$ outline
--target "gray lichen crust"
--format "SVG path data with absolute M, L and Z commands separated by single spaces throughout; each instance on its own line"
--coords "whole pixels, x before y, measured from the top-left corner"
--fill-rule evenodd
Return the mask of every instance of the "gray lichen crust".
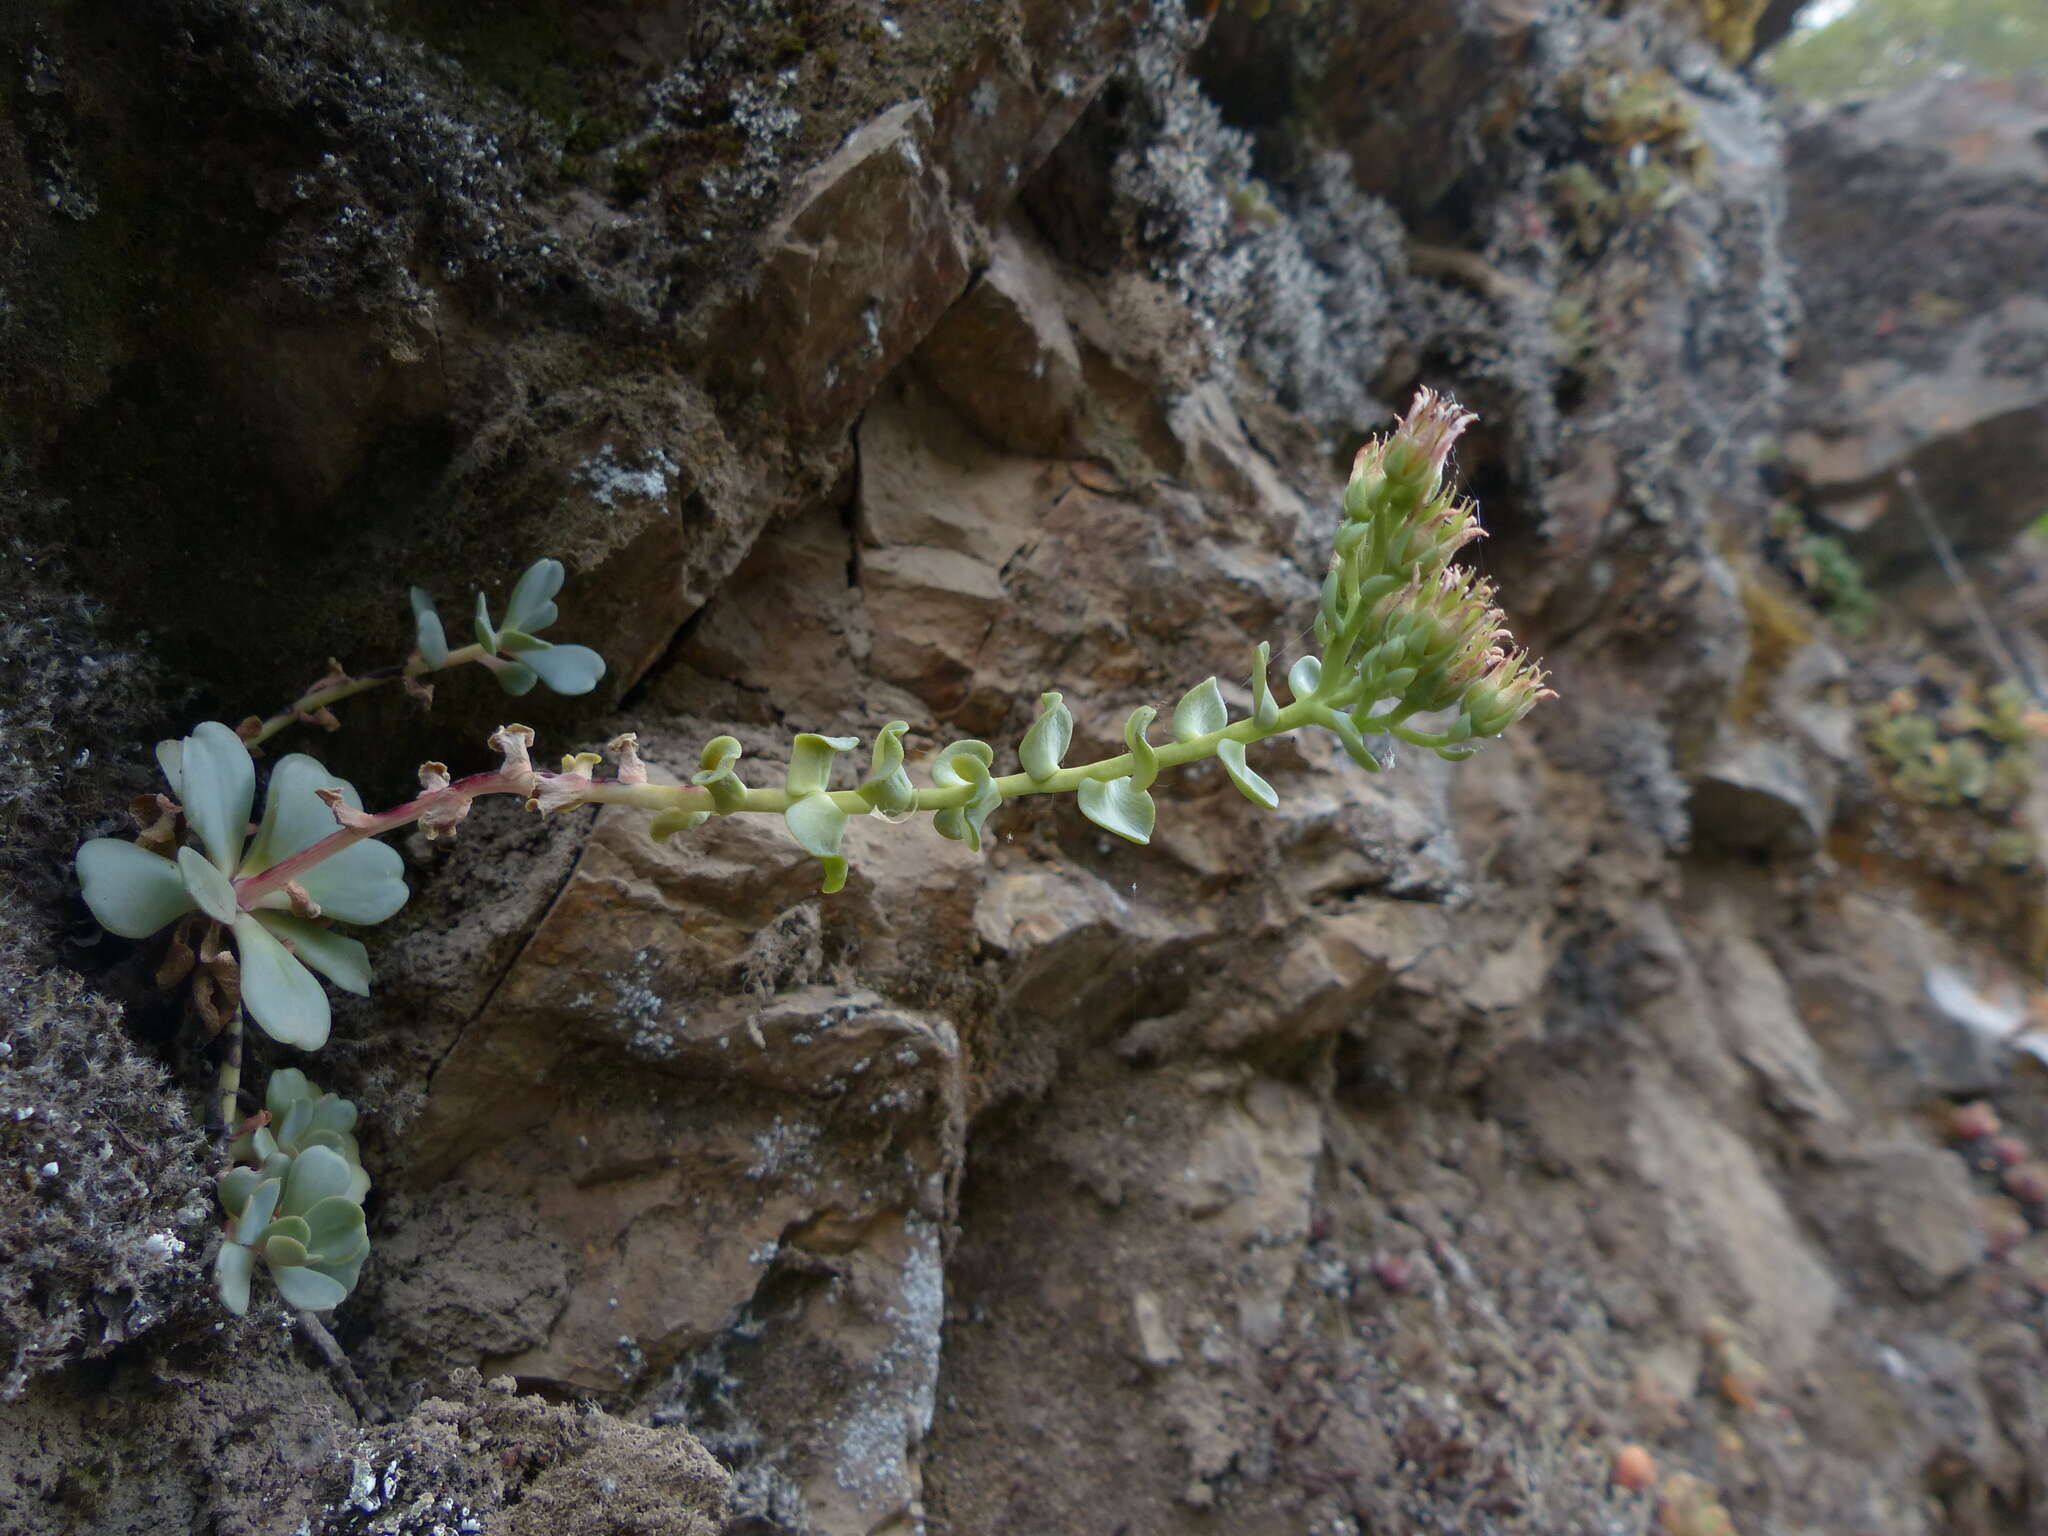
M 32 965 L 20 945 L 0 950 L 0 1185 L 0 1401 L 18 1398 L 32 1375 L 77 1355 L 97 1356 L 179 1312 L 210 1306 L 200 1264 L 209 1245 L 203 1139 L 158 1067 L 130 1045 L 117 1010 L 70 974 Z

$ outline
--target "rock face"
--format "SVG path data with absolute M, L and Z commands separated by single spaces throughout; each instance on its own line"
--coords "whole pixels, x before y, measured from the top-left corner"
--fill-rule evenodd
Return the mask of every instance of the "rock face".
M 2048 172 L 2040 148 L 2048 123 L 2048 86 L 2024 76 L 2014 81 L 1942 80 L 1802 123 L 1789 143 L 1787 249 L 1806 275 L 1800 289 L 1807 311 L 1785 442 L 1788 463 L 1852 537 L 1856 553 L 1880 575 L 1901 576 L 1934 562 L 1930 539 L 1893 477 L 1909 469 L 1924 487 L 1946 534 L 1965 554 L 1998 551 L 2041 512 L 2038 487 L 2048 468 L 2048 302 L 2038 279 L 2039 256 L 2048 240 Z M 1875 251 L 1884 259 L 1858 265 L 1851 253 Z
M 2042 1095 L 1992 1030 L 2040 932 L 2039 867 L 1973 883 L 1929 855 L 1970 810 L 1897 801 L 1857 710 L 1922 677 L 1892 648 L 1827 639 L 1767 567 L 1767 443 L 1833 517 L 1903 464 L 1987 508 L 1961 543 L 1989 552 L 2019 526 L 2000 489 L 2045 386 L 2026 276 L 2044 269 L 2032 96 L 1957 84 L 1781 132 L 1710 47 L 1727 7 L 1379 3 L 1203 7 L 927 0 L 881 10 L 741 4 L 451 7 L 419 0 L 155 0 L 126 11 L 33 3 L 0 17 L 0 495 L 20 597 L 0 594 L 0 801 L 8 1024 L 0 1217 L 0 1525 L 11 1531 L 1125 1532 L 1638 1529 L 1657 1516 L 1609 1475 L 1628 1441 L 1688 1479 L 1671 1499 L 1753 1530 L 1996 1533 L 2042 1523 Z M 1262 640 L 1285 671 L 1306 642 L 1348 452 L 1426 383 L 1482 412 L 1459 457 L 1516 630 L 1548 655 L 1563 696 L 1468 764 L 1412 756 L 1367 776 L 1320 734 L 1259 749 L 1279 810 L 1256 811 L 1212 764 L 1163 779 L 1153 843 L 1117 843 L 1050 795 L 1000 810 L 981 853 L 880 816 L 852 822 L 837 895 L 771 818 L 721 818 L 658 845 L 623 807 L 539 824 L 486 804 L 453 847 L 402 838 L 415 900 L 372 939 L 378 983 L 312 1067 L 364 1106 L 374 1259 L 327 1329 L 286 1334 L 280 1306 L 220 1327 L 207 1291 L 212 1173 L 193 1125 L 207 1049 L 153 985 L 154 951 L 91 933 L 54 870 L 150 783 L 148 743 L 200 710 L 233 718 L 291 696 L 331 650 L 364 669 L 404 656 L 409 581 L 449 598 L 553 553 L 573 567 L 559 631 L 608 657 L 598 694 L 517 704 L 555 751 L 634 731 L 656 779 L 685 778 L 715 735 L 778 767 L 796 730 L 865 736 L 901 719 L 914 769 L 961 736 L 1013 750 L 1048 688 L 1064 692 L 1082 754 L 1115 749 L 1123 716 L 1212 676 L 1242 711 Z M 313 750 L 385 804 L 425 756 L 473 771 L 506 701 L 456 673 L 430 712 L 367 694 Z M 1973 285 L 1920 304 L 1914 275 L 1967 247 Z M 1961 1097 L 1994 1099 L 1999 1130 L 1950 1137 Z M 1870 272 L 1876 228 L 1895 230 L 1900 274 Z M 1856 535 L 1882 573 L 1884 520 Z M 252 1079 L 289 1054 L 252 1041 Z M 1998 830 L 2043 822 L 2023 795 Z

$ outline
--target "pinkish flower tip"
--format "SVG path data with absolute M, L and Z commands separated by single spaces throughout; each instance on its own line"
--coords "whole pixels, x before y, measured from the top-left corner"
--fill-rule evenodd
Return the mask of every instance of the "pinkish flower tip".
M 1395 440 L 1404 443 L 1426 458 L 1433 476 L 1440 476 L 1454 444 L 1465 428 L 1478 419 L 1476 413 L 1465 410 L 1449 397 L 1425 387 L 1420 388 L 1396 431 Z

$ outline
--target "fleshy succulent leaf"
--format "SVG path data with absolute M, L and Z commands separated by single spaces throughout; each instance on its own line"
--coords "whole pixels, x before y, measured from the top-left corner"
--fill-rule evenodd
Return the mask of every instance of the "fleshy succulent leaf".
M 1137 844 L 1148 844 L 1156 821 L 1156 807 L 1149 793 L 1136 788 L 1128 775 L 1110 781 L 1086 780 L 1077 787 L 1077 803 L 1085 816 L 1103 829 Z
M 332 930 L 287 914 L 267 911 L 257 914 L 257 920 L 276 938 L 289 942 L 299 962 L 323 974 L 339 988 L 359 996 L 369 995 L 371 974 L 367 948 L 359 941 L 336 933 Z
M 492 675 L 504 693 L 513 697 L 519 697 L 531 691 L 538 680 L 538 675 L 533 668 L 521 662 L 506 662 L 492 669 Z
M 218 1194 L 222 1208 L 231 1217 L 239 1217 L 246 1206 L 251 1195 L 262 1179 L 255 1168 L 237 1165 L 221 1175 L 218 1181 Z
M 222 1304 L 234 1316 L 245 1316 L 248 1310 L 250 1301 L 250 1286 L 255 1260 L 254 1249 L 224 1239 L 215 1263 L 215 1279 Z
M 301 1143 L 301 1138 L 310 1127 L 312 1111 L 312 1099 L 300 1099 L 289 1105 L 282 1119 L 273 1127 L 281 1147 L 298 1147 Z
M 215 921 L 232 924 L 238 911 L 235 892 L 227 877 L 196 849 L 186 846 L 177 850 L 177 869 L 186 891 L 197 908 Z
M 960 811 L 967 834 L 964 840 L 975 851 L 979 853 L 986 823 L 990 815 L 1003 804 L 1003 797 L 985 765 L 976 781 L 974 796 Z
M 824 869 L 823 893 L 831 894 L 843 887 L 848 868 L 847 860 L 838 852 L 848 816 L 825 794 L 816 792 L 797 798 L 784 812 L 785 823 L 798 844 L 819 859 Z
M 858 786 L 856 793 L 873 808 L 892 813 L 908 811 L 915 806 L 915 790 L 904 767 L 904 755 L 901 740 L 908 727 L 907 721 L 890 721 L 877 736 L 872 757 L 870 776 Z
M 241 913 L 233 923 L 240 968 L 243 1003 L 250 1016 L 274 1041 L 306 1051 L 318 1050 L 326 1042 L 331 1026 L 331 1009 L 320 983 L 253 914 Z
M 282 1189 L 282 1180 L 275 1178 L 264 1178 L 251 1191 L 234 1228 L 234 1241 L 245 1244 L 253 1243 L 257 1237 L 269 1224 L 275 1211 Z
M 449 649 L 443 624 L 430 596 L 422 587 L 411 586 L 408 594 L 415 621 L 416 643 L 423 661 L 429 669 L 438 669 L 448 665 Z
M 985 770 L 993 761 L 993 750 L 987 743 L 976 740 L 964 740 L 951 743 L 942 749 L 933 761 L 931 775 L 935 785 L 942 787 L 954 787 L 973 782 L 957 765 L 963 759 L 977 761 Z
M 1019 757 L 1025 772 L 1035 780 L 1042 781 L 1057 772 L 1070 745 L 1073 731 L 1073 719 L 1059 691 L 1049 691 L 1041 695 L 1041 712 L 1026 733 L 1019 747 Z
M 354 844 L 307 870 L 299 883 L 327 918 L 359 925 L 374 925 L 390 917 L 404 905 L 410 895 L 403 878 L 403 860 L 395 849 L 372 838 Z
M 265 1107 L 275 1121 L 280 1120 L 297 1102 L 314 1100 L 317 1096 L 304 1072 L 296 1068 L 281 1068 L 272 1072 L 266 1084 Z
M 342 1155 L 326 1147 L 314 1146 L 299 1152 L 285 1181 L 280 1206 L 285 1213 L 298 1217 L 321 1201 L 346 1194 L 350 1183 L 350 1167 Z
M 83 897 L 102 928 L 123 937 L 134 939 L 148 937 L 196 907 L 176 863 L 130 842 L 100 837 L 82 844 L 75 861 Z
M 692 783 L 699 786 L 707 786 L 719 779 L 732 775 L 743 751 L 741 744 L 736 738 L 727 735 L 714 738 L 704 747 L 700 756 L 700 771 L 692 775 Z
M 536 561 L 521 575 L 508 600 L 503 627 L 534 635 L 557 620 L 558 610 L 552 599 L 561 591 L 567 573 L 562 562 L 552 558 L 543 558 Z
M 344 1296 L 354 1289 L 369 1251 L 369 1246 L 366 1240 L 354 1257 L 344 1263 L 315 1265 L 317 1272 L 326 1276 L 342 1287 Z
M 694 829 L 710 817 L 710 812 L 671 808 L 657 813 L 650 823 L 648 830 L 649 837 L 658 843 L 664 842 L 676 835 Z
M 834 760 L 839 753 L 852 750 L 860 745 L 858 737 L 832 737 L 807 732 L 796 735 L 791 750 L 791 758 L 785 781 L 786 792 L 793 797 L 806 796 L 828 788 Z
M 1254 700 L 1253 719 L 1262 731 L 1271 731 L 1279 722 L 1279 707 L 1271 691 L 1268 676 L 1271 648 L 1269 642 L 1262 642 L 1255 648 L 1254 667 L 1251 682 Z
M 272 769 L 266 786 L 263 817 L 235 873 L 243 877 L 257 873 L 311 846 L 338 829 L 335 815 L 315 791 L 325 788 L 338 790 L 351 810 L 361 810 L 361 800 L 354 788 L 327 771 L 317 760 L 305 754 L 294 753 L 281 758 Z
M 503 626 L 497 633 L 501 655 L 523 655 L 552 649 L 551 643 L 519 630 Z
M 944 759 L 950 779 L 956 783 L 963 782 L 971 786 L 970 796 L 962 806 L 942 808 L 934 814 L 934 827 L 941 835 L 963 842 L 975 851 L 980 852 L 984 827 L 988 817 L 1002 804 L 1002 795 L 995 783 L 990 768 L 993 752 L 980 742 L 957 744 L 981 750 L 956 752 Z
M 361 811 L 363 802 L 354 787 L 305 754 L 291 754 L 277 762 L 267 785 L 263 820 L 238 872 L 244 876 L 256 874 L 309 848 L 337 831 L 334 813 L 318 794 L 322 789 L 337 792 L 350 810 Z M 403 906 L 409 895 L 402 878 L 404 862 L 394 849 L 372 839 L 353 844 L 305 872 L 299 883 L 326 915 L 340 921 L 369 925 L 386 919 Z
M 1217 679 L 1212 676 L 1186 693 L 1175 708 L 1171 722 L 1176 741 L 1187 741 L 1223 730 L 1228 724 L 1228 713 Z
M 745 802 L 745 788 L 738 776 L 736 766 L 742 756 L 743 748 L 737 739 L 728 735 L 714 738 L 706 744 L 700 756 L 700 771 L 692 775 L 691 783 L 710 790 L 714 803 L 721 812 L 729 813 L 743 807 Z
M 583 695 L 592 691 L 605 674 L 607 664 L 596 650 L 577 644 L 555 644 L 544 650 L 528 652 L 523 659 L 523 665 L 535 673 L 554 692 L 567 696 Z
M 294 1214 L 279 1214 L 258 1235 L 251 1246 L 261 1247 L 281 1237 L 302 1247 L 310 1236 L 310 1228 L 302 1218 Z M 301 1257 L 292 1262 L 304 1262 Z
M 264 819 L 238 873 L 245 877 L 257 874 L 333 835 L 337 829 L 335 814 L 319 796 L 319 790 L 335 791 L 350 810 L 361 811 L 361 798 L 353 787 L 304 754 L 292 754 L 280 760 L 272 772 L 266 795 Z M 327 915 L 343 921 L 368 924 L 383 920 L 403 905 L 408 895 L 402 879 L 403 861 L 397 853 L 383 844 L 368 840 L 351 845 L 306 871 L 299 884 Z
M 260 1246 L 265 1261 L 273 1267 L 282 1266 L 302 1267 L 310 1255 L 305 1244 L 296 1237 L 286 1233 L 278 1232 L 264 1237 Z
M 314 1253 L 312 1267 L 341 1280 L 345 1268 L 350 1276 L 343 1282 L 353 1288 L 353 1273 L 358 1270 L 370 1247 L 366 1227 L 359 1224 L 352 1234 L 339 1237 L 335 1249 Z M 343 1204 L 357 1206 L 359 1212 L 359 1200 L 344 1200 Z
M 169 784 L 174 797 L 183 798 L 182 772 L 183 742 L 177 739 L 169 739 L 157 742 L 155 752 L 160 768 Z
M 1278 796 L 1269 783 L 1247 765 L 1245 744 L 1230 738 L 1218 742 L 1217 755 L 1231 781 L 1246 798 L 1266 810 L 1278 809 Z
M 235 869 L 247 834 L 254 789 L 254 770 L 247 748 L 233 731 L 218 722 L 204 722 L 185 739 L 182 746 L 181 799 L 187 820 L 213 866 L 223 871 Z
M 476 598 L 474 614 L 474 631 L 477 642 L 488 654 L 496 655 L 499 647 L 497 633 L 491 622 L 487 597 L 483 592 L 479 591 Z
M 1362 734 L 1351 717 L 1339 711 L 1331 711 L 1324 723 L 1337 735 L 1347 754 L 1361 767 L 1371 772 L 1379 772 L 1391 766 L 1394 758 L 1393 743 L 1380 735 L 1369 739 Z
M 308 1250 L 317 1259 L 344 1260 L 353 1256 L 365 1233 L 365 1218 L 361 1208 L 342 1194 L 320 1200 L 307 1209 L 304 1218 L 309 1230 Z
M 1126 745 L 1134 760 L 1134 767 L 1131 775 L 1132 787 L 1139 792 L 1148 792 L 1158 775 L 1158 764 L 1156 752 L 1147 740 L 1146 733 L 1157 712 L 1155 706 L 1143 705 L 1134 710 L 1127 719 L 1124 730 Z
M 350 1287 L 313 1268 L 294 1266 L 273 1268 L 272 1277 L 280 1293 L 291 1306 L 307 1311 L 319 1311 L 334 1307 L 347 1297 Z
M 1299 658 L 1289 670 L 1287 681 L 1292 696 L 1298 701 L 1310 698 L 1317 692 L 1321 682 L 1322 670 L 1320 658 L 1311 653 Z

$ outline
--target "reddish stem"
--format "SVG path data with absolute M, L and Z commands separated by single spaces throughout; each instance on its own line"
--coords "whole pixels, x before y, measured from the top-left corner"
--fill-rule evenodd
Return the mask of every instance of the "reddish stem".
M 405 804 L 375 815 L 352 814 L 352 822 L 298 853 L 265 870 L 234 882 L 239 908 L 252 910 L 262 899 L 358 842 L 410 825 L 432 809 L 453 799 L 466 800 L 489 794 L 530 795 L 531 785 L 528 779 L 512 780 L 496 770 L 461 779 L 442 789 L 430 791 Z

